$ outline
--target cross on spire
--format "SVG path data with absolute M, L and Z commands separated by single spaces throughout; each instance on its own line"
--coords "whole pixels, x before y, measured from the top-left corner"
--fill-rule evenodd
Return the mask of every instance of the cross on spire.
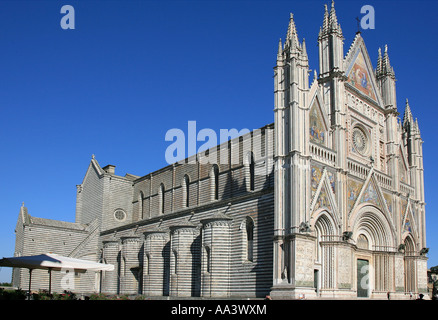
M 361 33 L 360 28 L 360 21 L 359 17 L 354 18 L 356 19 L 357 23 L 357 30 L 356 34 Z

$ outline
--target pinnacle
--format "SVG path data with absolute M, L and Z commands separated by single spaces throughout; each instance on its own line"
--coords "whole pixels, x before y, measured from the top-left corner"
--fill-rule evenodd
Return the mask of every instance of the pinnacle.
M 413 121 L 413 117 L 412 114 L 408 100 L 409 99 L 406 99 L 406 103 L 404 115 L 403 120 L 403 125 L 407 124 L 405 123 L 407 122 L 411 122 Z
M 278 45 L 278 50 L 277 57 L 281 57 L 283 50 L 282 41 L 280 37 Z
M 331 32 L 335 31 L 339 33 L 340 34 L 342 34 L 342 31 L 337 19 L 336 12 L 334 5 L 334 1 L 332 1 L 331 6 L 330 13 L 326 4 L 324 6 L 324 10 L 323 26 L 320 32 L 320 36 L 325 35 Z
M 394 77 L 395 75 L 394 71 L 390 63 L 388 52 L 388 47 L 385 43 L 383 58 L 381 54 L 381 49 L 380 47 L 378 53 L 379 51 L 377 70 L 377 74 L 380 75 L 389 75 Z
M 288 28 L 287 33 L 286 40 L 289 40 L 296 41 L 296 44 L 298 44 L 298 37 L 296 28 L 294 20 L 293 13 L 290 13 L 290 19 Z

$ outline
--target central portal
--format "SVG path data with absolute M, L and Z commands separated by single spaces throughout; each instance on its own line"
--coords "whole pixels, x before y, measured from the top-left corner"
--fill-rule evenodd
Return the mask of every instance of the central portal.
M 357 262 L 357 297 L 364 298 L 370 297 L 369 296 L 369 261 L 367 260 L 358 259 Z

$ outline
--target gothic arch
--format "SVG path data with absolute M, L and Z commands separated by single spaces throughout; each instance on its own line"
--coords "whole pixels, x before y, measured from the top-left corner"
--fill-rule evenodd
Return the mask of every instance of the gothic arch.
M 385 251 L 388 249 L 392 249 L 396 247 L 395 240 L 395 229 L 391 221 L 388 221 L 387 216 L 378 208 L 372 205 L 364 204 L 365 205 L 358 206 L 354 213 L 350 217 L 348 226 L 353 233 L 353 238 L 357 239 L 360 234 L 365 234 L 372 245 L 372 250 L 381 250 Z
M 188 175 L 186 174 L 185 174 L 182 180 L 182 186 L 183 194 L 182 198 L 183 206 L 181 206 L 186 208 L 190 206 L 190 179 Z
M 414 240 L 413 235 L 409 234 L 403 239 L 404 249 L 404 280 L 405 292 L 417 292 L 417 266 L 415 258 L 417 252 L 416 247 L 417 247 Z
M 335 216 L 325 208 L 322 208 L 316 211 L 315 211 L 310 220 L 310 225 L 313 226 L 316 232 L 316 228 L 324 234 L 327 235 L 338 235 L 339 231 L 337 217 Z
M 246 187 L 248 191 L 254 191 L 255 185 L 255 161 L 253 152 L 249 151 L 248 151 L 245 157 L 243 163 L 244 161 L 245 175 Z
M 405 255 L 414 256 L 418 251 L 414 235 L 412 233 L 406 232 L 402 235 L 402 242 L 404 245 L 404 247 Z
M 213 165 L 211 168 L 210 172 L 211 190 L 211 199 L 214 200 L 219 200 L 219 168 L 217 164 L 213 164 Z
M 317 293 L 321 289 L 331 289 L 336 286 L 335 273 L 336 258 L 335 257 L 335 249 L 333 245 L 333 236 L 338 235 L 338 229 L 331 215 L 325 210 L 320 210 L 318 215 L 314 217 L 315 221 L 314 225 L 315 245 L 316 261 L 315 270 L 317 271 L 314 276 L 319 279 L 315 279 L 317 284 Z
M 138 198 L 139 208 L 139 220 L 141 220 L 145 218 L 145 197 L 143 191 L 140 191 Z
M 159 187 L 158 193 L 159 197 L 159 214 L 164 214 L 165 210 L 165 187 L 163 183 L 161 183 Z

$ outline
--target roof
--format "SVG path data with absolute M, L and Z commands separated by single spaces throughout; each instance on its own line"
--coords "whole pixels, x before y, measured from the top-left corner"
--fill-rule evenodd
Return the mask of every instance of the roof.
M 33 217 L 29 214 L 27 209 L 23 204 L 20 210 L 20 215 L 23 224 L 27 225 L 40 226 L 45 226 L 59 228 L 67 229 L 77 231 L 86 231 L 87 225 L 78 223 L 55 220 L 43 218 Z
M 85 231 L 86 227 L 86 225 L 81 224 L 77 223 L 69 222 L 62 221 L 49 219 L 34 217 L 29 216 L 30 220 L 30 224 L 35 225 L 47 226 L 59 228 L 69 229 L 76 230 Z

